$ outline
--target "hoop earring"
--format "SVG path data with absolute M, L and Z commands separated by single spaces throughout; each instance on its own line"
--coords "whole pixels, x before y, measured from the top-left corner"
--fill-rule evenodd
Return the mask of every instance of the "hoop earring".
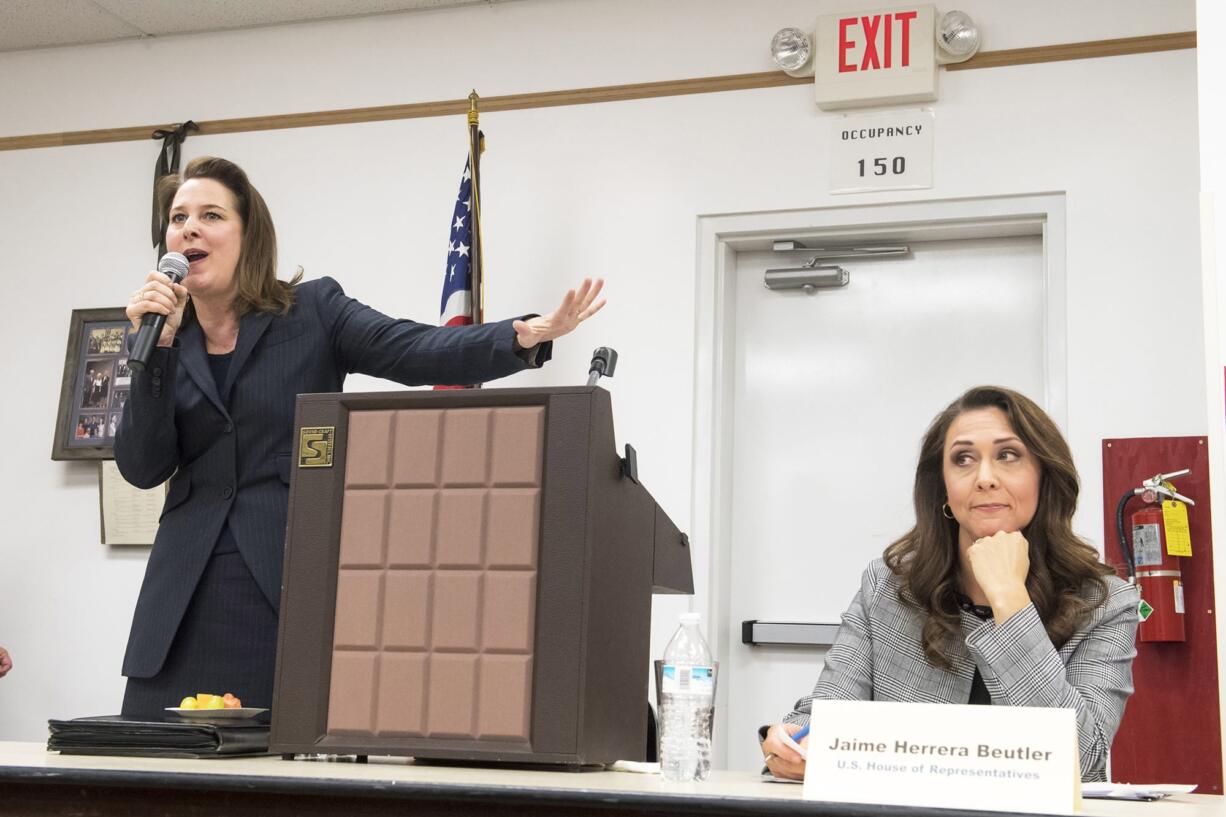
M 955 517 L 952 512 L 948 503 L 943 503 L 941 507 L 941 512 L 944 517 L 948 519 L 953 520 Z

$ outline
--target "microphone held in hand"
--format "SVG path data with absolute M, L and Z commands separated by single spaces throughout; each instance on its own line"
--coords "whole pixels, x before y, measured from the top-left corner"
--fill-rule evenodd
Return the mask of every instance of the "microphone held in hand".
M 143 317 L 128 359 L 128 366 L 135 371 L 144 371 L 165 326 L 166 316 L 160 313 L 148 312 Z M 187 276 L 189 269 L 189 262 L 183 254 L 176 252 L 168 252 L 158 262 L 158 271 L 169 277 L 172 283 L 179 283 Z

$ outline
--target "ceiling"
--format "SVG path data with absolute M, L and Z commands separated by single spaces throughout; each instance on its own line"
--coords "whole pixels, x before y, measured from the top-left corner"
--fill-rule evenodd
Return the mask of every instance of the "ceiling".
M 4 52 L 265 26 L 481 4 L 486 5 L 511 0 L 0 0 L 0 52 Z

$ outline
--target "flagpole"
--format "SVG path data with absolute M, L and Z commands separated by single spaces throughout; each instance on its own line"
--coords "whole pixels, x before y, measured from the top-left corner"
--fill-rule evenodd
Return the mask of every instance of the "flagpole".
M 471 216 L 472 220 L 473 238 L 470 254 L 470 275 L 472 286 L 472 316 L 474 324 L 482 324 L 484 311 L 484 285 L 480 206 L 480 155 L 483 147 L 481 134 L 479 128 L 478 95 L 474 89 L 468 97 L 470 104 L 468 115 L 472 201 Z

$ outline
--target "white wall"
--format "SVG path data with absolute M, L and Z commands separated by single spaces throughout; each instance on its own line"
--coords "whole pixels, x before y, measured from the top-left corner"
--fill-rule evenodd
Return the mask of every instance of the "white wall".
M 696 219 L 699 214 L 813 207 L 836 203 L 825 193 L 827 116 L 813 106 L 810 86 L 483 115 L 488 148 L 482 167 L 490 315 L 546 308 L 582 274 L 606 276 L 611 304 L 593 323 L 559 344 L 554 362 L 507 385 L 581 383 L 592 347 L 613 344 L 622 356 L 613 391 L 620 440 L 638 448 L 642 478 L 682 528 L 689 524 Z M 937 110 L 936 187 L 927 191 L 838 197 L 837 204 L 1061 190 L 1068 195 L 1069 429 L 1086 490 L 1080 529 L 1101 539 L 1101 437 L 1204 433 L 1205 395 L 1197 216 L 1196 53 L 1179 52 L 944 74 Z M 459 98 L 472 87 L 490 95 L 769 70 L 766 44 L 783 24 L 810 25 L 817 12 L 880 6 L 880 0 L 652 3 L 648 0 L 525 0 L 511 4 L 0 56 L 0 136 Z M 147 239 L 154 142 L 0 153 L 0 261 L 12 316 L 0 328 L 9 399 L 0 403 L 0 421 L 11 433 L 0 485 L 10 529 L 0 542 L 0 642 L 13 652 L 16 669 L 0 683 L 0 739 L 39 740 L 47 719 L 117 711 L 122 692 L 119 664 L 146 553 L 99 546 L 95 467 L 49 460 L 69 310 L 120 304 L 154 258 Z M 458 117 L 191 138 L 185 156 L 216 153 L 243 163 L 268 200 L 280 230 L 283 275 L 301 263 L 309 276 L 336 275 L 351 293 L 384 310 L 431 322 L 436 312 L 450 210 L 465 152 L 463 118 Z M 984 25 L 989 50 L 1193 29 L 1193 2 L 979 2 L 959 4 Z M 684 600 L 658 603 L 652 653 L 659 654 Z M 1158 400 L 1140 401 L 1124 388 L 1136 369 L 1146 369 Z M 1186 351 L 1187 364 L 1165 365 L 1170 347 Z M 704 543 L 696 542 L 699 575 L 706 575 Z M 355 377 L 348 390 L 383 387 Z M 1067 25 L 1057 36 L 1047 19 Z M 1138 347 L 1145 335 L 1163 342 Z
M 1221 135 L 1226 122 L 1226 56 L 1223 52 L 1226 42 L 1221 26 L 1226 25 L 1226 7 L 1210 0 L 1197 0 L 1197 11 L 1203 30 L 1198 32 L 1198 86 L 1201 153 L 1200 179 L 1207 222 L 1205 263 L 1206 273 L 1215 279 L 1219 315 L 1226 315 L 1226 265 L 1220 262 L 1226 249 L 1226 163 L 1221 154 Z M 1209 339 L 1217 344 L 1218 355 L 1211 365 L 1211 387 L 1221 393 L 1223 367 L 1226 363 L 1226 332 L 1218 331 L 1218 337 Z
M 1202 265 L 1205 319 L 1205 372 L 1209 446 L 1211 495 L 1215 512 L 1212 525 L 1214 543 L 1226 542 L 1226 518 L 1223 514 L 1226 489 L 1226 396 L 1223 392 L 1223 372 L 1226 365 L 1226 336 L 1222 324 L 1226 311 L 1226 265 L 1221 260 L 1226 252 L 1226 164 L 1220 156 L 1220 134 L 1226 123 L 1226 56 L 1222 53 L 1226 42 L 1221 26 L 1226 25 L 1226 7 L 1210 0 L 1198 0 L 1198 85 L 1201 156 L 1200 178 L 1201 188 Z M 1219 595 L 1226 589 L 1226 559 L 1215 560 L 1215 586 Z M 1226 643 L 1226 620 L 1219 616 L 1217 621 L 1218 645 Z M 1226 697 L 1226 674 L 1222 673 L 1219 659 L 1219 701 Z M 1222 711 L 1222 732 L 1226 735 L 1226 711 Z

